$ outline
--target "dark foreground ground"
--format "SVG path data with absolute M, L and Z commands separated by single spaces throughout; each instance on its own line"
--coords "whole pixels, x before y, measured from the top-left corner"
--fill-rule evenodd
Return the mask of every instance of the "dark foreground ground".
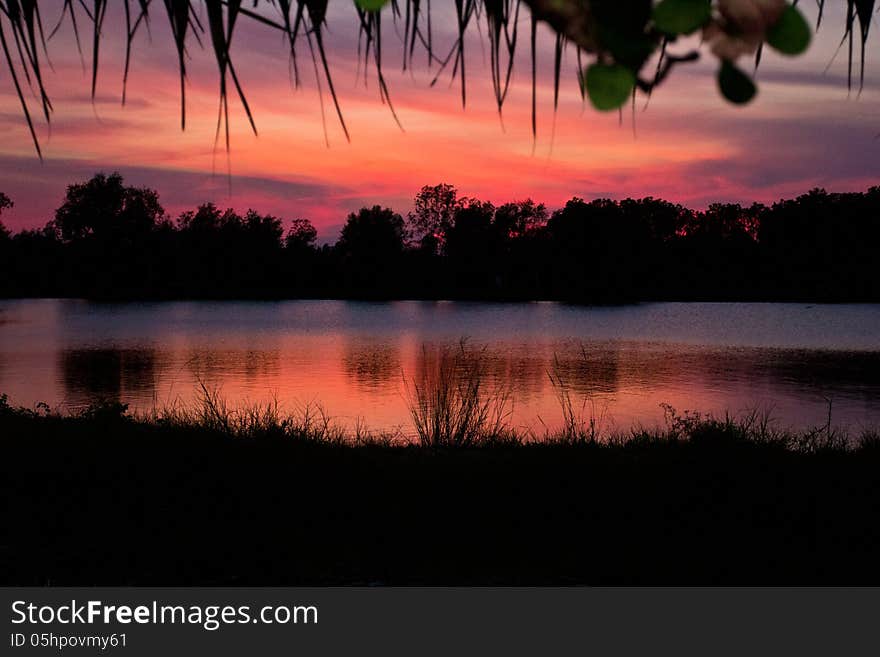
M 880 450 L 875 439 L 852 451 L 814 443 L 797 452 L 716 423 L 694 428 L 688 437 L 642 436 L 618 446 L 577 443 L 434 449 L 383 445 L 354 446 L 294 438 L 232 438 L 216 428 L 140 423 L 112 417 L 65 418 L 10 411 L 0 412 L 0 463 L 3 507 L 0 546 L 0 582 L 7 585 L 422 584 L 880 584 Z

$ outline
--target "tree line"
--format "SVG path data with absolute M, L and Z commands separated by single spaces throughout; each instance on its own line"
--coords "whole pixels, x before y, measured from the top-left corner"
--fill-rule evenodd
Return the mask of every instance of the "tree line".
M 108 298 L 284 298 L 307 297 L 361 298 L 552 299 L 576 302 L 610 303 L 640 300 L 769 300 L 880 301 L 880 279 L 876 263 L 880 249 L 880 186 L 861 193 L 832 193 L 819 189 L 771 205 L 716 203 L 700 211 L 655 198 L 590 201 L 575 197 L 553 212 L 530 199 L 498 205 L 461 195 L 448 183 L 422 187 L 406 216 L 378 204 L 349 214 L 335 244 L 318 245 L 316 228 L 306 219 L 287 220 L 249 210 L 243 215 L 208 202 L 173 219 L 163 209 L 156 190 L 127 186 L 118 172 L 70 185 L 53 218 L 43 228 L 10 233 L 0 222 L 0 296 L 46 296 Z M 0 213 L 13 206 L 11 198 L 0 192 Z

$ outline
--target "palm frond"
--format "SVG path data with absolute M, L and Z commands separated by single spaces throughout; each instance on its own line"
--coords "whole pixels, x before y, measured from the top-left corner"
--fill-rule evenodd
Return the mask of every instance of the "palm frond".
M 601 62 L 632 58 L 626 62 L 636 75 L 636 88 L 648 95 L 666 77 L 673 65 L 696 59 L 697 53 L 673 54 L 668 48 L 676 39 L 652 32 L 649 52 L 634 54 L 597 26 L 597 21 L 636 18 L 635 40 L 651 32 L 651 0 L 636 0 L 631 5 L 603 0 L 454 0 L 449 5 L 454 14 L 455 39 L 445 56 L 437 56 L 431 15 L 437 10 L 430 0 L 390 0 L 384 10 L 368 10 L 363 0 L 354 0 L 359 29 L 359 50 L 364 66 L 375 70 L 381 102 L 388 106 L 395 121 L 400 125 L 384 72 L 383 16 L 389 15 L 403 47 L 403 70 L 413 69 L 417 47 L 425 51 L 428 68 L 437 67 L 431 86 L 445 74 L 459 83 L 462 106 L 467 104 L 467 75 L 466 37 L 486 24 L 489 46 L 489 75 L 499 116 L 507 98 L 516 55 L 522 2 L 529 7 L 531 83 L 531 131 L 537 136 L 537 23 L 544 23 L 554 31 L 553 106 L 558 107 L 564 52 L 568 43 L 575 47 L 582 95 L 586 76 L 585 55 L 590 54 Z M 219 73 L 219 103 L 217 137 L 222 129 L 229 147 L 228 89 L 232 86 L 254 133 L 258 127 L 232 59 L 232 42 L 236 27 L 245 20 L 285 35 L 296 88 L 301 82 L 298 52 L 304 35 L 322 97 L 325 84 L 344 135 L 350 137 L 332 75 L 326 40 L 328 0 L 255 0 L 247 6 L 240 0 L 162 0 L 178 63 L 180 83 L 181 129 L 186 129 L 186 94 L 188 50 L 193 40 L 201 48 L 203 35 L 208 33 Z M 124 23 L 111 29 L 105 22 L 109 0 L 64 0 L 55 27 L 45 36 L 40 8 L 47 5 L 47 0 L 0 0 L 0 43 L 8 72 L 37 153 L 41 155 L 39 140 L 27 97 L 31 90 L 38 100 L 43 118 L 49 124 L 53 109 L 42 70 L 49 61 L 47 45 L 63 24 L 69 21 L 81 59 L 80 24 L 84 16 L 92 25 L 91 96 L 96 97 L 102 43 L 108 32 L 123 31 L 125 47 L 121 99 L 125 103 L 133 55 L 133 42 L 143 26 L 149 27 L 154 0 L 123 0 Z M 853 86 L 853 62 L 858 61 L 859 90 L 864 87 L 866 50 L 876 0 L 847 0 L 843 42 L 849 45 L 848 86 Z M 652 77 L 643 79 L 637 75 L 652 53 L 657 65 Z M 818 0 L 818 25 L 824 18 L 824 0 Z M 203 7 L 207 18 L 204 26 L 198 18 Z M 855 51 L 856 35 L 861 48 L 857 59 Z M 755 57 L 756 67 L 760 60 L 760 48 Z

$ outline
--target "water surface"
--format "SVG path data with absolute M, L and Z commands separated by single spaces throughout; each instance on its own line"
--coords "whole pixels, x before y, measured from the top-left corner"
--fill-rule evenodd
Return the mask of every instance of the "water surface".
M 363 420 L 370 429 L 410 432 L 405 383 L 419 378 L 436 360 L 438 351 L 465 339 L 470 349 L 482 352 L 489 382 L 511 391 L 513 424 L 541 432 L 560 423 L 560 409 L 550 372 L 561 377 L 577 406 L 608 429 L 661 423 L 664 403 L 683 410 L 739 414 L 754 409 L 769 410 L 780 425 L 802 428 L 825 424 L 830 406 L 833 423 L 857 429 L 880 424 L 880 305 L 658 303 L 618 307 L 583 307 L 552 303 L 502 304 L 415 301 L 376 303 L 334 301 L 97 303 L 75 300 L 0 300 L 0 390 L 15 404 L 76 408 L 100 399 L 118 399 L 144 411 L 167 404 L 192 402 L 202 381 L 234 403 L 251 403 L 277 398 L 288 411 L 317 402 L 342 423 Z

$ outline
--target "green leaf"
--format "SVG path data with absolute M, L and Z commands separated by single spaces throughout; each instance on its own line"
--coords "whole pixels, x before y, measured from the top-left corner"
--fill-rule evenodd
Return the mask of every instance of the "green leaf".
M 375 12 L 381 10 L 383 6 L 387 4 L 389 0 L 354 0 L 355 4 L 360 8 L 366 11 Z
M 767 33 L 767 43 L 780 53 L 787 55 L 798 55 L 806 51 L 811 41 L 811 30 L 801 11 L 794 6 L 788 5 L 779 20 Z
M 755 95 L 757 90 L 755 85 L 751 78 L 732 63 L 724 59 L 718 74 L 718 82 L 720 90 L 726 99 L 735 104 L 744 104 L 750 102 Z
M 629 98 L 635 84 L 635 76 L 628 68 L 619 64 L 601 64 L 597 63 L 591 65 L 587 70 L 585 78 L 586 90 L 591 102 L 596 109 L 603 111 L 613 110 L 622 106 Z
M 692 33 L 707 23 L 711 16 L 711 0 L 661 0 L 653 9 L 653 20 L 656 28 L 662 32 L 674 35 Z

